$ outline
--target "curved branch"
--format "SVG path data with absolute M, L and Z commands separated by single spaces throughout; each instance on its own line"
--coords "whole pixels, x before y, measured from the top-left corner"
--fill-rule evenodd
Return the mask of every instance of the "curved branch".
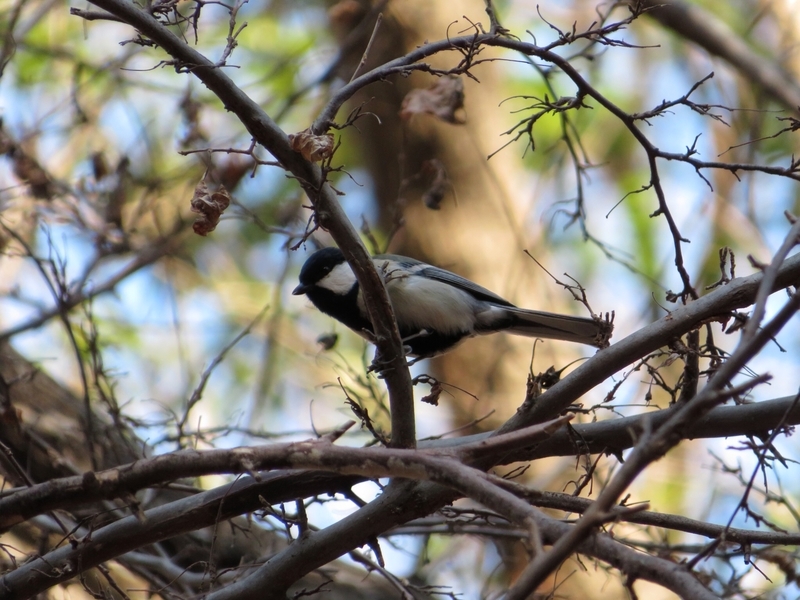
M 334 446 L 327 440 L 313 441 L 254 448 L 239 448 L 230 450 L 184 451 L 137 462 L 122 468 L 95 474 L 90 472 L 79 478 L 68 478 L 68 482 L 76 485 L 82 479 L 81 488 L 133 486 L 137 487 L 142 480 L 167 479 L 217 472 L 242 472 L 265 467 L 320 468 L 346 475 L 358 475 L 369 478 L 386 477 L 435 481 L 498 511 L 511 521 L 526 527 L 538 513 L 525 501 L 494 483 L 492 476 L 472 467 L 460 463 L 457 455 L 435 455 L 428 451 L 375 448 L 351 448 Z M 27 598 L 43 591 L 125 551 L 125 546 L 118 543 L 109 543 L 109 532 L 129 519 L 123 519 L 115 524 L 90 533 L 80 542 L 63 547 L 33 561 L 0 578 L 0 589 L 7 600 Z M 485 440 L 462 450 L 466 454 L 478 456 L 509 449 L 509 440 L 497 439 L 501 443 L 495 447 L 492 440 Z M 568 418 L 529 430 L 529 440 L 514 438 L 510 446 L 526 445 L 550 433 L 551 428 L 565 425 Z M 56 481 L 34 487 L 30 490 L 47 493 Z M 111 557 L 107 555 L 110 548 L 115 552 Z
M 536 444 L 526 430 L 492 438 L 491 432 L 457 438 L 421 441 L 418 448 L 445 451 L 458 454 L 470 453 L 475 459 L 482 442 L 491 439 L 495 444 L 481 450 L 486 454 L 503 455 L 498 465 L 550 457 L 605 453 L 618 456 L 634 446 L 645 424 L 654 429 L 661 427 L 677 409 L 673 407 L 649 413 L 597 422 L 573 424 L 569 429 L 561 428 Z M 102 473 L 56 479 L 17 491 L 9 490 L 0 499 L 0 531 L 52 509 L 69 509 L 104 499 L 120 498 L 125 493 L 170 480 L 176 467 L 178 477 L 189 476 L 180 456 L 166 455 L 158 458 L 108 470 Z M 781 398 L 749 404 L 717 407 L 693 423 L 681 438 L 687 440 L 737 437 L 742 436 L 762 436 L 779 426 L 800 425 L 800 406 L 793 395 Z M 228 450 L 217 455 L 207 454 L 193 472 L 194 476 L 212 473 L 236 473 L 242 471 L 240 464 L 224 455 Z M 524 441 L 513 448 L 496 443 L 522 432 Z M 331 478 L 333 490 L 345 488 L 352 477 L 343 477 L 341 483 Z M 258 502 L 254 502 L 245 512 L 259 508 Z M 175 456 L 176 464 L 164 459 L 169 456 Z M 194 455 L 194 451 L 186 451 L 182 454 Z M 280 445 L 286 449 L 293 445 Z
M 274 557 L 251 576 L 207 596 L 207 600 L 230 600 L 283 599 L 285 590 L 307 569 L 309 560 L 319 565 L 325 564 L 338 556 L 336 548 L 341 545 L 363 546 L 364 541 L 382 533 L 391 521 L 406 522 L 419 515 L 429 514 L 454 497 L 450 492 L 435 484 L 406 482 L 391 485 L 381 496 L 357 512 L 321 531 L 315 532 L 296 541 L 292 552 L 284 552 Z M 603 561 L 619 569 L 630 578 L 653 581 L 685 598 L 709 600 L 718 598 L 704 587 L 685 566 L 670 561 L 640 553 L 624 546 L 605 534 L 599 534 L 584 542 L 576 551 Z M 551 544 L 570 532 L 572 525 L 550 518 L 531 508 L 531 517 L 544 543 Z M 271 592 L 265 597 L 265 589 Z

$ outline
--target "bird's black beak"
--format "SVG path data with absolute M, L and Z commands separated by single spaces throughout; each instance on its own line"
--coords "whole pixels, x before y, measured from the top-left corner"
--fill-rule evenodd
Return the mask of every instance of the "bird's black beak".
M 292 295 L 304 295 L 310 290 L 312 286 L 308 285 L 300 284 L 292 291 Z

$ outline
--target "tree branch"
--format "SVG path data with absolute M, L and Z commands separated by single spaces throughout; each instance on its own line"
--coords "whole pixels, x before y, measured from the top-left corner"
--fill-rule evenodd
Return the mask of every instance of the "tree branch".
M 645 9 L 643 13 L 714 55 L 721 57 L 741 72 L 747 80 L 755 83 L 780 102 L 789 110 L 796 112 L 800 106 L 800 87 L 791 75 L 783 70 L 773 62 L 758 54 L 742 40 L 741 36 L 732 30 L 719 19 L 699 6 L 680 0 L 642 0 L 641 4 Z
M 695 301 L 676 309 L 658 321 L 639 330 L 609 347 L 600 351 L 592 358 L 577 368 L 533 401 L 523 405 L 512 418 L 497 430 L 498 435 L 530 424 L 549 419 L 563 411 L 572 403 L 613 374 L 705 322 L 713 320 L 725 320 L 731 311 L 749 306 L 754 301 L 763 277 L 763 273 L 756 273 L 747 277 L 733 279 L 730 283 L 711 292 Z M 780 266 L 772 292 L 800 283 L 800 253 L 789 258 Z
M 626 450 L 633 447 L 647 424 L 653 429 L 661 427 L 678 407 L 673 406 L 668 408 L 633 416 L 588 423 L 580 423 L 559 431 L 536 446 L 516 452 L 511 456 L 509 462 L 537 460 L 546 457 L 604 453 L 619 456 Z M 683 440 L 724 438 L 742 436 L 760 436 L 783 424 L 788 426 L 800 424 L 800 408 L 794 404 L 794 395 L 781 398 L 746 404 L 717 407 L 691 424 L 684 433 Z M 419 448 L 451 447 L 493 436 L 493 431 L 454 439 L 422 441 Z
M 220 67 L 195 50 L 145 11 L 127 0 L 93 0 L 92 3 L 129 24 L 154 42 L 174 59 L 172 63 L 177 72 L 190 72 L 203 82 L 222 102 L 226 109 L 236 114 L 255 140 L 267 149 L 287 171 L 295 177 L 313 204 L 319 224 L 329 231 L 351 265 L 363 291 L 375 335 L 375 342 L 386 365 L 384 375 L 389 393 L 392 423 L 392 447 L 412 448 L 416 441 L 412 384 L 400 338 L 382 277 L 378 274 L 356 231 L 346 216 L 332 189 L 326 182 L 319 166 L 306 160 L 291 148 L 287 135 L 258 105 L 239 89 Z
M 573 417 L 567 416 L 516 432 L 462 445 L 453 450 L 447 449 L 412 450 L 379 448 L 354 448 L 333 445 L 330 439 L 219 450 L 184 450 L 141 460 L 100 472 L 87 472 L 80 476 L 55 479 L 20 490 L 5 498 L 0 498 L 0 530 L 4 530 L 35 515 L 57 509 L 67 509 L 105 499 L 119 498 L 148 487 L 153 487 L 170 481 L 213 474 L 250 474 L 257 478 L 256 471 L 282 469 L 308 469 L 330 471 L 345 475 L 359 475 L 363 478 L 400 477 L 418 480 L 432 478 L 425 465 L 441 470 L 440 460 L 472 461 L 493 459 L 532 445 L 547 438 L 570 421 Z
M 623 464 L 568 535 L 559 539 L 550 551 L 534 558 L 525 569 L 508 593 L 507 600 L 524 600 L 542 584 L 547 576 L 555 570 L 593 530 L 607 520 L 609 511 L 642 471 L 650 464 L 663 456 L 680 441 L 683 431 L 715 406 L 769 379 L 764 376 L 753 377 L 740 389 L 730 387 L 733 379 L 762 348 L 773 339 L 800 307 L 800 294 L 793 293 L 776 317 L 761 329 L 755 330 L 759 323 L 749 323 L 735 351 L 716 371 L 703 390 L 683 404 L 677 404 L 669 419 L 657 429 L 647 428 Z M 790 230 L 787 240 L 761 278 L 756 297 L 766 302 L 767 295 L 772 291 L 777 275 L 777 268 L 783 261 L 790 248 L 797 244 L 798 221 Z

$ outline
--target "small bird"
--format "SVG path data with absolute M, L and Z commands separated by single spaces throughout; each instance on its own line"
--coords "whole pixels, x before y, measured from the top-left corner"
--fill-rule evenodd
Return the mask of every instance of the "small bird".
M 519 308 L 496 294 L 456 274 L 404 256 L 385 254 L 372 257 L 376 268 L 383 277 L 403 342 L 412 357 L 427 358 L 447 352 L 467 338 L 503 331 L 517 335 L 562 340 L 600 347 L 607 347 L 612 325 L 600 319 L 581 318 Z M 372 328 L 356 277 L 339 248 L 329 247 L 316 251 L 307 259 L 300 272 L 298 286 L 293 290 L 292 295 L 306 295 L 319 310 L 339 321 L 369 341 Z

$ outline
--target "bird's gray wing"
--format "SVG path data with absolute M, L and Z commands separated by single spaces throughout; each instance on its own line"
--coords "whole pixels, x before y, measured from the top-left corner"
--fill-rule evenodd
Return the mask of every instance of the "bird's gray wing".
M 381 268 L 381 260 L 390 260 L 398 263 L 406 270 L 410 276 L 421 276 L 447 284 L 464 291 L 479 300 L 490 302 L 502 306 L 517 308 L 513 304 L 487 289 L 465 278 L 446 270 L 403 256 L 387 254 L 373 257 L 377 268 Z

